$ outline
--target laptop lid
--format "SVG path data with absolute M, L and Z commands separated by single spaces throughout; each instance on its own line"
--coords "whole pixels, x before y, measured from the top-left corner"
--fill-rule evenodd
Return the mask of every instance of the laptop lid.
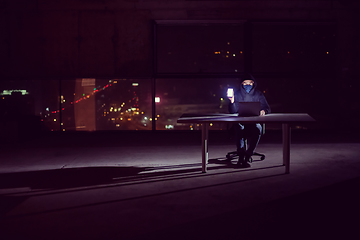
M 259 102 L 239 102 L 238 105 L 238 116 L 243 117 L 254 116 L 258 116 L 260 115 L 261 107 L 261 103 Z

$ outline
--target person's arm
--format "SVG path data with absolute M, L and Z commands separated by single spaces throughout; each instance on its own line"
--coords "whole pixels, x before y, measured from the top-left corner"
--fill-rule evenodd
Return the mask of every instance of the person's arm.
M 229 97 L 230 102 L 228 108 L 229 113 L 233 113 L 232 114 L 237 112 L 237 103 L 235 101 L 235 96 L 230 98 Z
M 271 110 L 269 105 L 264 95 L 261 93 L 259 100 L 260 100 L 261 106 L 261 110 L 260 115 L 263 115 L 271 113 Z

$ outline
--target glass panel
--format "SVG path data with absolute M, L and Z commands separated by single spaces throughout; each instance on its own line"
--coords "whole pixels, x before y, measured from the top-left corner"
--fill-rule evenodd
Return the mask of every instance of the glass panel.
M 151 79 L 100 79 L 84 78 L 70 81 L 63 81 L 62 86 L 62 110 L 63 128 L 66 130 L 87 131 L 106 130 L 151 130 Z
M 59 94 L 60 86 L 60 81 L 58 80 L 45 80 L 43 81 L 42 82 L 42 92 L 40 96 L 42 97 L 41 114 L 42 119 L 44 128 L 44 130 L 56 131 L 60 131 L 61 127 L 60 114 L 60 103 L 59 105 L 60 99 L 60 92 Z
M 287 73 L 291 72 L 298 73 L 331 74 L 335 71 L 336 39 L 335 26 L 331 24 L 309 23 L 305 24 L 295 23 L 254 23 L 253 28 L 253 72 L 280 72 Z
M 223 79 L 156 79 L 156 96 L 160 100 L 156 104 L 156 130 L 189 130 L 200 129 L 199 125 L 183 124 L 178 124 L 177 120 L 183 113 L 197 113 L 201 114 L 212 113 L 228 113 L 228 101 L 226 94 L 228 87 L 236 89 L 240 86 L 239 80 L 234 78 Z M 213 124 L 210 128 L 210 130 L 218 130 L 227 128 L 227 124 Z
M 310 126 L 315 127 L 325 127 L 324 122 L 320 121 L 325 118 L 327 120 L 336 118 L 336 109 L 338 99 L 334 97 L 335 93 L 336 85 L 332 83 L 335 79 L 323 78 L 299 77 L 277 78 L 271 77 L 267 78 L 263 77 L 258 77 L 256 79 L 260 88 L 264 93 L 273 113 L 308 113 L 317 120 L 317 125 L 311 123 Z M 278 128 L 278 124 L 267 124 L 267 129 Z M 326 124 L 332 122 L 326 120 Z
M 156 95 L 160 100 L 156 105 L 157 120 L 156 125 L 156 130 L 200 130 L 200 126 L 191 124 L 178 124 L 177 120 L 183 113 L 196 113 L 200 114 L 215 113 L 228 113 L 228 101 L 226 97 L 226 90 L 230 87 L 236 91 L 240 86 L 240 80 L 233 78 L 229 79 L 157 79 L 156 83 L 157 89 Z M 254 76 L 258 84 L 257 89 L 263 92 L 270 106 L 273 113 L 308 113 L 317 119 L 321 119 L 333 112 L 332 107 L 337 105 L 336 99 L 332 97 L 334 94 L 334 84 L 329 84 L 332 80 L 328 78 L 312 78 L 290 77 L 285 78 L 265 77 L 260 77 Z M 226 130 L 231 126 L 224 124 L 214 123 L 209 130 Z M 267 124 L 266 129 L 281 129 L 281 125 L 277 124 Z
M 28 136 L 37 132 L 38 134 L 42 129 L 59 130 L 60 128 L 60 124 L 58 120 L 59 114 L 58 110 L 59 108 L 59 82 L 55 80 L 2 80 L 0 83 L 0 118 L 2 122 L 1 131 L 7 131 L 9 135 L 14 134 L 14 138 Z
M 157 25 L 157 73 L 234 73 L 243 71 L 243 26 L 239 24 L 226 25 L 206 24 L 202 25 Z

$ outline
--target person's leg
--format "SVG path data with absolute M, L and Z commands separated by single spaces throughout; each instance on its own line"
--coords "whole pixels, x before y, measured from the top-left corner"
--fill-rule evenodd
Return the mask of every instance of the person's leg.
M 244 127 L 243 125 L 239 123 L 240 124 L 234 124 L 235 131 L 235 135 L 236 147 L 238 152 L 245 152 L 245 141 L 244 137 L 245 137 L 244 131 Z
M 245 146 L 245 140 L 244 125 L 240 124 L 234 124 L 235 132 L 235 139 L 236 143 L 237 153 L 239 157 L 238 164 L 242 164 L 243 163 L 246 149 Z
M 245 126 L 245 130 L 247 142 L 247 148 L 245 154 L 245 160 L 247 160 L 248 161 L 253 154 L 257 146 L 261 136 L 262 128 L 261 124 L 257 123 L 258 124 L 250 124 Z

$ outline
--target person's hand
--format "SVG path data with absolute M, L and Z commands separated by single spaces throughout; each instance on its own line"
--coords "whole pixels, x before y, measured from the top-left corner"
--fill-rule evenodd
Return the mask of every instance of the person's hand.
M 264 116 L 265 115 L 265 111 L 263 110 L 260 111 L 260 116 Z
M 234 104 L 234 97 L 228 97 L 232 104 L 233 102 Z

